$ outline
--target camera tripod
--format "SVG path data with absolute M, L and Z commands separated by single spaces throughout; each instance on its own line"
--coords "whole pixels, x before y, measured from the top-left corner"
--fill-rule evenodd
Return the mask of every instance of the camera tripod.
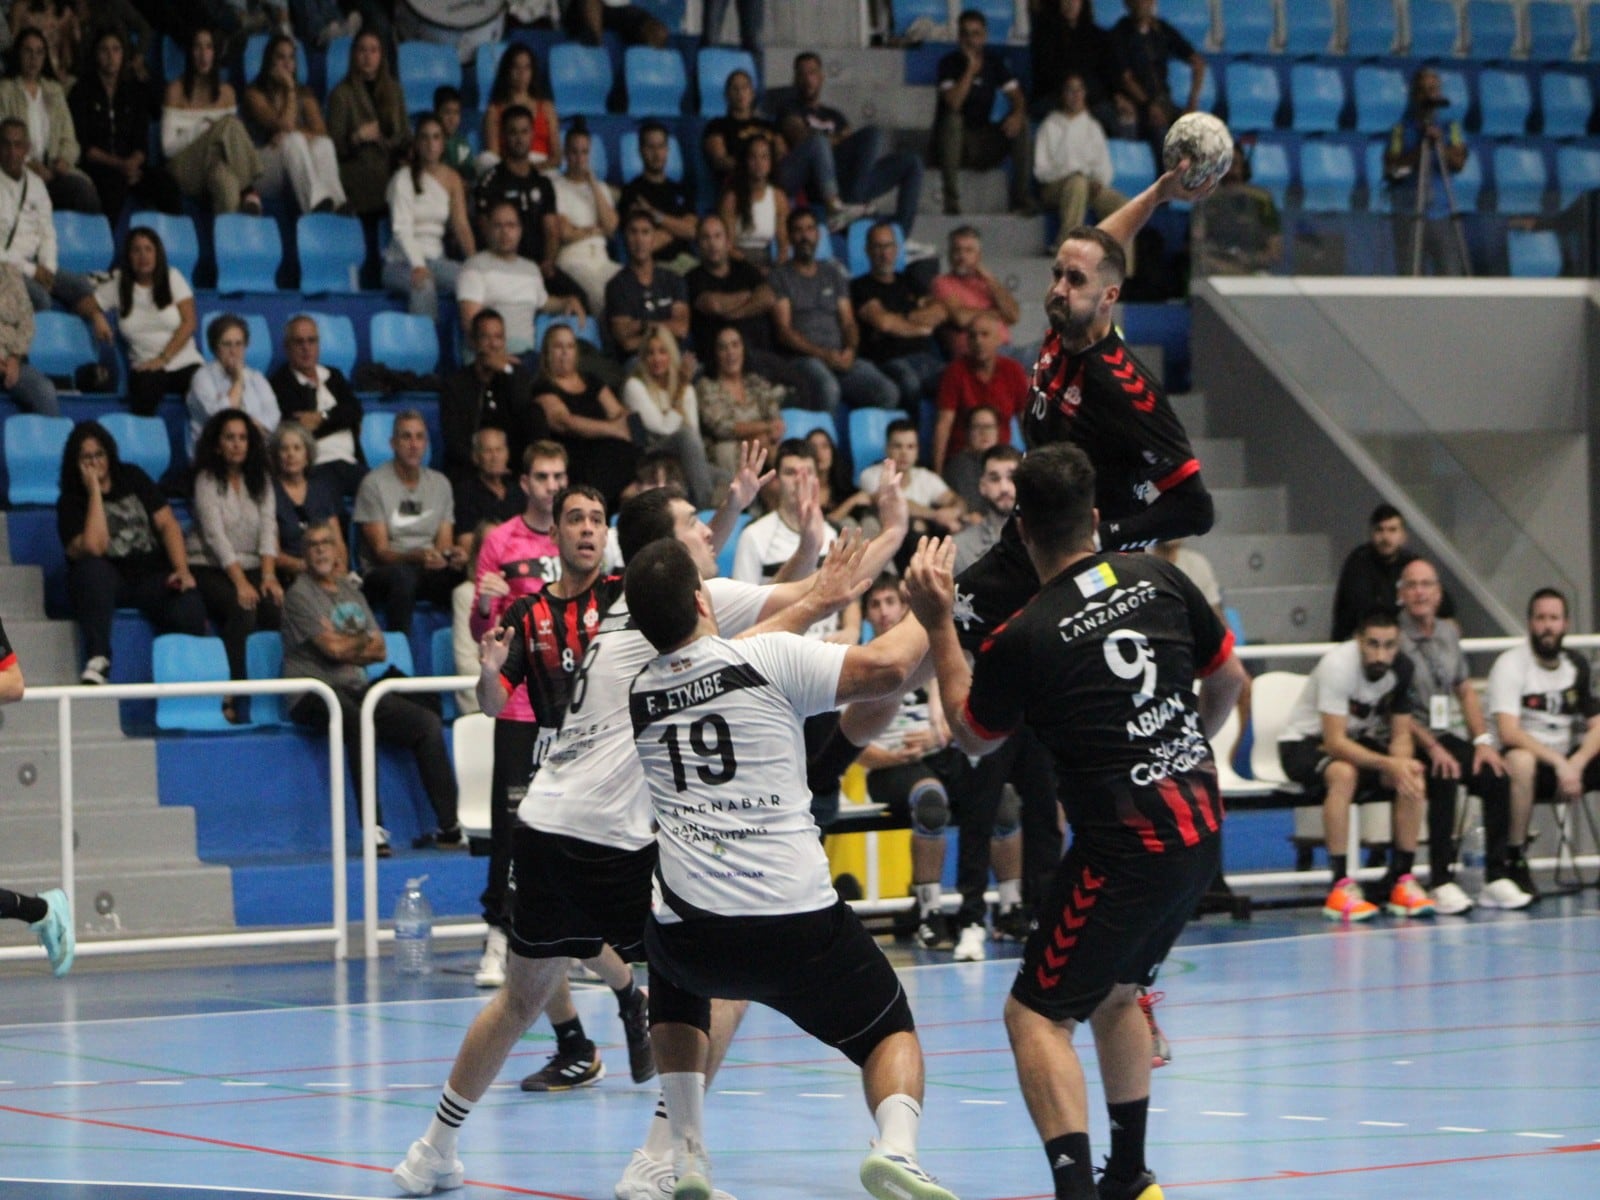
M 1450 171 L 1443 155 L 1443 148 L 1439 139 L 1424 136 L 1419 144 L 1418 153 L 1416 199 L 1412 221 L 1411 262 L 1410 275 L 1420 277 L 1422 273 L 1424 234 L 1426 228 L 1431 168 L 1435 163 L 1438 167 L 1449 219 L 1463 275 L 1470 276 L 1472 272 L 1466 241 L 1461 225 L 1462 215 L 1456 205 Z

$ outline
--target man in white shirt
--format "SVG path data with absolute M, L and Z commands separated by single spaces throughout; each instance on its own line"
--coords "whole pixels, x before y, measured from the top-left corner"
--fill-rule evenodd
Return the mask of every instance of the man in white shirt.
M 913 535 L 922 534 L 957 533 L 964 525 L 965 504 L 941 477 L 931 470 L 917 465 L 920 447 L 917 427 L 911 420 L 902 418 L 891 422 L 886 429 L 886 456 L 898 466 L 902 479 L 902 487 L 913 523 Z M 844 504 L 846 508 L 870 502 L 870 494 L 876 491 L 882 469 L 881 464 L 874 464 L 860 472 L 860 491 Z
M 522 220 L 516 205 L 504 200 L 493 203 L 484 221 L 488 246 L 463 262 L 456 289 L 461 328 L 470 331 L 475 314 L 487 307 L 497 310 L 504 320 L 506 348 L 513 355 L 531 354 L 535 346 L 535 313 L 584 317 L 583 305 L 575 296 L 549 297 L 540 265 L 520 256 L 518 250 L 522 237 Z
M 53 222 L 53 206 L 45 183 L 25 167 L 32 150 L 27 124 L 17 117 L 0 121 L 0 238 L 0 259 L 19 268 L 35 311 L 48 310 L 53 296 L 65 309 L 74 309 L 94 292 L 88 280 L 72 272 L 58 272 L 58 248 Z
M 1070 73 L 1063 82 L 1060 108 L 1046 116 L 1036 136 L 1034 148 L 1034 170 L 1044 200 L 1059 207 L 1062 234 L 1084 224 L 1090 207 L 1100 219 L 1126 204 L 1128 198 L 1112 188 L 1114 172 L 1103 128 L 1087 109 L 1087 90 L 1082 76 Z

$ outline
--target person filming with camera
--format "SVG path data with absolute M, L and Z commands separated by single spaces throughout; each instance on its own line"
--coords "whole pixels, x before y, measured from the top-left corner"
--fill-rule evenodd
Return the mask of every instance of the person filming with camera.
M 1454 222 L 1458 214 L 1450 178 L 1464 169 L 1469 153 L 1459 121 L 1445 121 L 1444 114 L 1453 104 L 1443 93 L 1439 73 L 1426 66 L 1417 69 L 1410 83 L 1408 107 L 1400 122 L 1393 126 L 1384 158 L 1384 175 L 1389 186 L 1394 223 L 1397 265 L 1401 274 L 1421 274 L 1424 258 L 1431 274 L 1453 276 L 1470 274 L 1465 242 Z

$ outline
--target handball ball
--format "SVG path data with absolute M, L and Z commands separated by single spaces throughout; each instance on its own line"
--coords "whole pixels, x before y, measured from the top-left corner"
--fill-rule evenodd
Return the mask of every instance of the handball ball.
M 1180 179 L 1185 189 L 1194 190 L 1221 179 L 1229 169 L 1233 154 L 1233 137 L 1224 122 L 1209 113 L 1193 112 L 1184 115 L 1171 125 L 1165 137 L 1163 151 L 1164 169 L 1173 170 L 1186 158 L 1191 165 Z

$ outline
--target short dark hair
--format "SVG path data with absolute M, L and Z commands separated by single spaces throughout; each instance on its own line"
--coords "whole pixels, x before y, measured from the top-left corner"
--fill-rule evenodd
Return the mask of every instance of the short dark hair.
M 907 418 L 897 418 L 889 423 L 885 430 L 885 442 L 897 434 L 910 432 L 915 436 L 918 432 L 917 424 Z
M 987 30 L 987 17 L 982 11 L 975 9 L 963 9 L 958 16 L 957 27 L 968 22 L 976 22 Z
M 656 541 L 675 540 L 675 518 L 672 512 L 672 501 L 687 499 L 683 491 L 675 487 L 665 487 L 640 493 L 623 504 L 619 512 L 617 527 L 619 546 L 625 563 L 630 563 L 639 552 Z
M 1020 463 L 1024 456 L 1016 447 L 1001 443 L 989 448 L 982 456 L 981 465 L 986 469 L 993 461 L 1002 461 Z
M 809 219 L 816 223 L 816 215 L 809 207 L 798 205 L 791 208 L 786 219 L 786 231 L 792 235 L 798 221 L 805 219 Z
M 1062 237 L 1062 241 L 1088 241 L 1099 245 L 1103 252 L 1103 259 L 1098 271 L 1102 276 L 1111 275 L 1119 285 L 1126 279 L 1127 267 L 1126 251 L 1119 240 L 1098 227 L 1081 225 L 1068 230 Z
M 806 438 L 787 438 L 779 443 L 773 458 L 774 469 L 780 468 L 784 459 L 790 457 L 798 457 L 808 459 L 815 464 L 817 458 L 815 449 Z
M 553 520 L 559 524 L 566 502 L 575 497 L 582 497 L 598 503 L 604 513 L 606 509 L 605 496 L 597 489 L 587 484 L 575 483 L 563 488 L 554 499 L 552 507 Z
M 1368 519 L 1368 529 L 1375 528 L 1386 521 L 1398 519 L 1404 523 L 1404 518 L 1400 511 L 1391 503 L 1384 502 L 1377 505 L 1372 511 Z
M 463 104 L 463 98 L 459 89 L 451 85 L 441 85 L 434 90 L 432 104 L 435 115 L 447 103 Z
M 638 145 L 642 148 L 645 136 L 652 133 L 659 133 L 670 140 L 670 133 L 665 125 L 659 120 L 652 118 L 641 123 L 637 129 Z
M 473 340 L 479 335 L 482 325 L 491 320 L 500 321 L 504 326 L 504 318 L 499 311 L 491 307 L 484 307 L 474 314 L 470 324 L 470 333 Z
M 1561 590 L 1550 586 L 1544 586 L 1534 591 L 1529 599 L 1527 607 L 1527 616 L 1531 618 L 1535 604 L 1542 599 L 1555 599 L 1561 603 L 1564 615 L 1570 612 L 1567 598 Z
M 862 596 L 863 607 L 870 597 L 880 591 L 888 589 L 900 592 L 901 578 L 891 571 L 885 570 L 876 577 Z
M 695 600 L 701 585 L 700 573 L 688 549 L 673 538 L 652 541 L 629 559 L 625 574 L 624 587 L 632 625 L 641 632 L 658 652 L 664 652 L 685 642 L 693 632 L 700 618 Z
M 820 55 L 813 51 L 802 51 L 794 56 L 792 64 L 792 68 L 796 70 L 806 61 L 814 61 L 821 65 L 821 60 Z
M 993 404 L 978 404 L 968 411 L 964 423 L 965 427 L 970 429 L 973 419 L 981 413 L 986 413 L 995 418 L 998 426 L 1003 424 L 998 410 Z
M 1088 548 L 1093 531 L 1095 472 L 1089 458 L 1080 448 L 1068 443 L 1057 443 L 1039 449 L 1022 460 L 1014 476 L 1017 498 L 1016 512 L 1021 516 L 1026 539 L 1047 553 L 1060 554 Z
M 567 449 L 560 443 L 549 438 L 534 440 L 526 448 L 523 455 L 522 468 L 523 474 L 529 473 L 535 459 L 560 459 L 564 464 L 568 462 L 569 457 Z
M 532 123 L 534 118 L 533 113 L 526 105 L 516 104 L 508 107 L 500 113 L 500 126 L 503 131 L 510 121 L 519 117 L 528 119 Z
M 1357 638 L 1372 628 L 1397 628 L 1399 619 L 1397 610 L 1394 606 L 1376 605 L 1365 611 L 1357 622 L 1354 633 Z
M 678 456 L 670 450 L 658 449 L 644 453 L 638 460 L 635 472 L 635 479 L 642 484 L 651 481 L 660 473 L 672 484 L 686 489 L 687 479 L 682 463 Z

